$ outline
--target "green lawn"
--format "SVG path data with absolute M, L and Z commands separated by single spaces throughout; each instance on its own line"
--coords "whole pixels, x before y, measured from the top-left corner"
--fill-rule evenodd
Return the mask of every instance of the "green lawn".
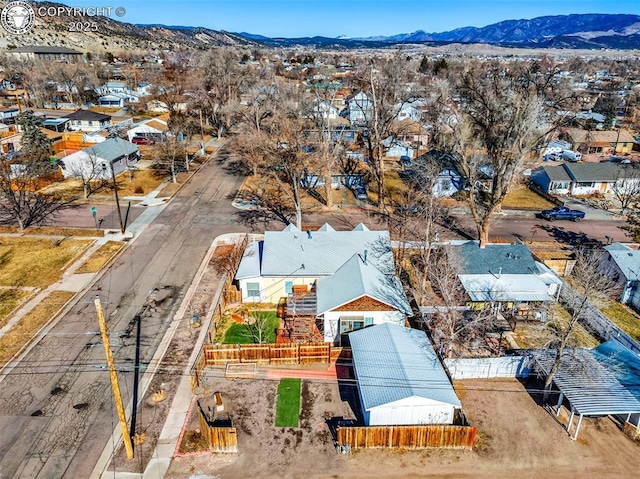
M 299 427 L 301 379 L 281 379 L 278 386 L 275 425 L 277 427 Z
M 628 334 L 636 341 L 640 341 L 640 316 L 632 311 L 629 307 L 617 302 L 610 302 L 604 307 L 599 308 L 607 317 Z
M 223 342 L 225 344 L 252 344 L 256 342 L 252 336 L 248 325 L 243 324 L 233 323 L 226 331 Z M 279 325 L 279 320 L 276 316 L 276 311 L 270 311 L 268 312 L 260 312 L 260 316 L 266 316 L 267 322 L 264 328 L 265 333 L 262 343 L 267 344 L 275 343 L 276 337 L 276 330 Z

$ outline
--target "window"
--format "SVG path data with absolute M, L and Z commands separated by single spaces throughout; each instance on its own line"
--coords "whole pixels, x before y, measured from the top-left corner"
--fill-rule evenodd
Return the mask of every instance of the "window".
M 285 284 L 285 294 L 292 294 L 293 292 L 293 281 L 286 281 Z
M 365 317 L 364 319 L 365 327 L 373 325 L 374 319 L 373 317 Z
M 340 334 L 344 334 L 347 333 L 364 328 L 365 324 L 365 318 L 361 316 L 351 316 L 344 318 L 340 318 Z M 374 318 L 366 318 L 372 320 Z
M 89 121 L 88 124 L 89 126 L 93 126 L 93 121 Z
M 260 284 L 256 282 L 252 283 L 247 283 L 247 296 L 251 298 L 260 298 Z
M 443 191 L 447 191 L 451 189 L 451 181 L 447 179 L 448 180 L 442 180 L 441 184 L 442 188 Z
M 590 188 L 594 187 L 594 183 L 592 182 L 578 182 L 577 185 L 580 188 Z

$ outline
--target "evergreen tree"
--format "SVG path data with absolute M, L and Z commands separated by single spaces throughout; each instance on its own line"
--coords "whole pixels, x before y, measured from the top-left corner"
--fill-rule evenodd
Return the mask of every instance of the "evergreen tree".
M 28 110 L 18 116 L 18 123 L 22 129 L 21 148 L 21 160 L 26 163 L 27 162 L 37 165 L 47 166 L 50 164 L 49 159 L 54 152 L 49 138 L 40 129 L 42 124 L 40 120 L 34 116 L 33 111 Z

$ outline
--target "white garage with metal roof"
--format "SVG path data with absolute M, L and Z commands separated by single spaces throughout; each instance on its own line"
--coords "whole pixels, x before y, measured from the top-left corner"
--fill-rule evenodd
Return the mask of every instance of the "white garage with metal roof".
M 456 417 L 456 409 L 461 409 L 461 404 L 450 381 L 425 332 L 389 323 L 385 323 L 356 331 L 349 334 L 359 395 L 364 421 L 367 426 L 402 425 L 453 424 Z

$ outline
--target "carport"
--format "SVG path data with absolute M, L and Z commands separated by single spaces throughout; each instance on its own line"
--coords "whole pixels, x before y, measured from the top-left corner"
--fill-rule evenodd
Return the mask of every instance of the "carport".
M 599 362 L 595 358 L 592 350 L 582 349 L 567 351 L 563 356 L 560 365 L 554 376 L 553 381 L 560 391 L 555 415 L 559 416 L 564 398 L 568 399 L 571 414 L 565 428 L 574 441 L 578 438 L 583 416 L 592 417 L 614 415 L 626 416 L 628 421 L 631 416 L 640 413 L 640 401 L 617 379 L 615 375 Z M 551 369 L 555 358 L 555 351 L 549 349 L 535 358 L 536 367 L 545 378 Z M 572 430 L 575 416 L 577 420 L 573 434 Z

